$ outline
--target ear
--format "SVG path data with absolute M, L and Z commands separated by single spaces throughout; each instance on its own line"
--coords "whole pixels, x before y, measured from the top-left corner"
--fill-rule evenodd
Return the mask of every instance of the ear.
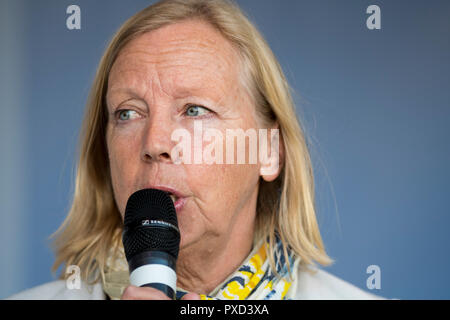
M 279 175 L 284 164 L 284 156 L 285 152 L 283 139 L 279 128 L 279 124 L 276 122 L 274 126 L 268 130 L 266 137 L 267 141 L 267 151 L 263 149 L 263 154 L 267 154 L 267 159 L 261 161 L 260 171 L 260 175 L 265 181 L 270 182 L 276 179 Z M 260 140 L 265 138 L 260 136 Z M 260 147 L 262 145 L 260 142 Z M 261 149 L 260 154 L 261 156 Z

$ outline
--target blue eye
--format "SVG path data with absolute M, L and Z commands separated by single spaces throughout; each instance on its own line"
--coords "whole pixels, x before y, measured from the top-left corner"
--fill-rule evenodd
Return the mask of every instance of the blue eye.
M 122 121 L 126 121 L 137 117 L 138 116 L 137 112 L 132 110 L 125 109 L 123 110 L 118 110 L 116 113 L 116 117 L 117 115 L 118 120 Z
M 195 105 L 191 105 L 186 109 L 185 113 L 187 116 L 194 117 L 201 116 L 208 113 L 210 111 L 206 108 L 201 106 Z

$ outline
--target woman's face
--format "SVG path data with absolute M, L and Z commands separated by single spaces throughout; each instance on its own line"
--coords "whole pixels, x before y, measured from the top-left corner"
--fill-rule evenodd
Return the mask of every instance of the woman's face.
M 175 164 L 171 152 L 178 142 L 170 140 L 175 129 L 185 129 L 192 135 L 192 160 L 194 156 L 194 121 L 201 121 L 204 132 L 208 128 L 218 129 L 225 138 L 226 129 L 258 129 L 258 123 L 254 106 L 242 86 L 237 53 L 231 45 L 212 27 L 202 21 L 186 21 L 164 27 L 142 35 L 130 42 L 120 53 L 112 68 L 108 81 L 107 102 L 109 117 L 106 136 L 114 194 L 117 205 L 123 217 L 128 198 L 134 191 L 150 187 L 172 191 L 182 197 L 175 203 L 181 235 L 181 249 L 194 244 L 210 240 L 226 243 L 226 238 L 232 236 L 250 237 L 255 216 L 260 164 Z M 203 148 L 212 142 L 201 142 Z M 224 146 L 224 160 L 226 151 Z

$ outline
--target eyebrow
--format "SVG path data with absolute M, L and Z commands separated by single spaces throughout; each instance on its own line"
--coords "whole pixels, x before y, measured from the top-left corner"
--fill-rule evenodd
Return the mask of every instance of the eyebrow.
M 214 99 L 209 95 L 205 95 L 204 93 L 200 94 L 194 91 L 198 91 L 202 88 L 188 88 L 184 87 L 179 89 L 178 90 L 177 95 L 173 97 L 175 100 L 179 100 L 191 98 L 202 100 L 207 104 L 211 104 L 217 107 L 222 108 L 226 108 L 222 102 L 225 98 L 225 94 L 221 95 L 220 99 Z M 129 100 L 134 99 L 144 100 L 142 96 L 137 93 L 133 88 L 127 87 L 117 87 L 107 91 L 106 98 L 106 102 L 109 106 L 110 99 L 107 98 L 112 95 L 116 96 L 117 95 L 130 97 L 129 99 L 119 102 L 122 103 Z
M 109 106 L 111 101 L 110 100 L 111 95 L 115 96 L 119 95 L 124 96 L 129 96 L 130 98 L 124 101 L 127 101 L 133 99 L 142 99 L 139 94 L 138 94 L 133 90 L 131 88 L 125 87 L 120 87 L 118 88 L 114 88 L 110 90 L 107 90 L 106 94 L 105 95 L 107 107 Z

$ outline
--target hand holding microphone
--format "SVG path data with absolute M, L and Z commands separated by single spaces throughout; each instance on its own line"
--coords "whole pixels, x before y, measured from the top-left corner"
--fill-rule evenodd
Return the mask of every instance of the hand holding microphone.
M 124 300 L 172 300 L 166 295 L 160 291 L 156 289 L 149 287 L 138 287 L 131 285 L 126 288 L 123 294 L 121 299 Z M 198 294 L 190 292 L 183 296 L 180 300 L 200 300 L 200 296 Z

